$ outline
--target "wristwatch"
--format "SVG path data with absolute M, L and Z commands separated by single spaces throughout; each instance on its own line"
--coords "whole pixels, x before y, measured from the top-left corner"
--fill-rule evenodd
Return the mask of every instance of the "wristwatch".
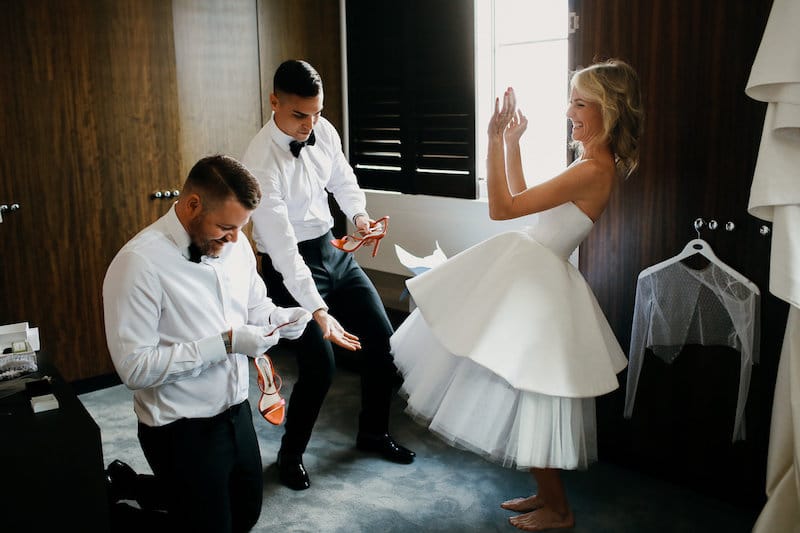
M 225 347 L 226 353 L 231 354 L 232 352 L 232 331 L 230 330 L 224 332 L 221 334 L 223 341 Z

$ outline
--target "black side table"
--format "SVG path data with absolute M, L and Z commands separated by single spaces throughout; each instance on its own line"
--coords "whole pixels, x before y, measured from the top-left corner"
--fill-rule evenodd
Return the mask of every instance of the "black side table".
M 49 376 L 53 378 L 51 388 L 60 405 L 57 409 L 38 413 L 33 412 L 27 392 L 22 391 L 0 399 L 0 458 L 3 468 L 0 486 L 0 527 L 3 531 L 14 532 L 62 531 L 109 532 L 109 511 L 105 486 L 102 447 L 99 427 L 77 397 L 69 385 L 65 383 L 55 368 L 39 355 L 37 377 Z

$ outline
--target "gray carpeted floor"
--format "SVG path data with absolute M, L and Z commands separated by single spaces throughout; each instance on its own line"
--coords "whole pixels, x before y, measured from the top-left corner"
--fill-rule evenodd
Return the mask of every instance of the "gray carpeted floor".
M 254 421 L 259 438 L 265 470 L 264 502 L 261 517 L 254 531 L 311 532 L 514 532 L 506 519 L 513 514 L 498 507 L 502 500 L 535 492 L 535 484 L 528 472 L 505 469 L 470 453 L 448 447 L 403 413 L 403 401 L 398 397 L 393 407 L 391 431 L 396 440 L 416 451 L 418 458 L 411 466 L 396 465 L 355 450 L 354 443 L 360 400 L 359 376 L 347 370 L 338 371 L 304 458 L 313 486 L 307 491 L 295 492 L 279 484 L 274 463 L 282 431 L 259 418 Z M 582 472 L 565 472 L 564 478 L 576 521 L 575 533 L 750 532 L 755 519 L 753 511 L 745 511 L 681 488 L 609 464 L 599 463 Z M 140 472 L 151 472 L 137 443 L 131 391 L 121 385 L 80 395 L 81 400 L 101 428 L 105 464 L 115 459 L 124 460 Z M 290 354 L 279 351 L 272 357 L 284 381 L 283 397 L 288 398 L 295 378 L 295 364 Z M 255 370 L 251 368 L 250 405 L 255 405 L 260 393 L 255 382 Z

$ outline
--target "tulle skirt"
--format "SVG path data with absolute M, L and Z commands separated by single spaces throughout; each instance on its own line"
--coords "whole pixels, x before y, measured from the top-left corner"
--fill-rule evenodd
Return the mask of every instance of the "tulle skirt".
M 434 336 L 419 310 L 415 310 L 397 330 L 391 340 L 395 363 L 405 378 L 400 392 L 407 400 L 407 412 L 450 445 L 471 451 L 509 468 L 525 469 L 534 468 L 584 469 L 597 459 L 596 426 L 594 398 L 568 398 L 515 389 L 504 379 L 471 359 L 450 354 Z

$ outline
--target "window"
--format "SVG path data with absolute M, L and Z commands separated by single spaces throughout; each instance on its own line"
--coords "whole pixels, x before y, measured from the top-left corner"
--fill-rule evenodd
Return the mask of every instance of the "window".
M 479 195 L 478 178 L 485 178 L 486 131 L 495 96 L 513 85 L 521 108 L 531 121 L 523 140 L 523 166 L 529 185 L 550 177 L 563 169 L 567 156 L 565 111 L 567 98 L 568 63 L 567 0 L 346 0 L 348 144 L 350 161 L 363 188 L 476 199 Z
M 563 170 L 567 160 L 567 120 L 565 115 L 568 98 L 569 65 L 568 58 L 568 28 L 569 0 L 476 0 L 477 119 L 478 161 L 485 162 L 487 151 L 487 139 L 486 132 L 496 96 L 501 96 L 507 87 L 513 87 L 517 96 L 518 106 L 529 120 L 529 125 L 521 141 L 523 171 L 529 186 L 547 180 Z M 478 167 L 478 176 L 485 180 L 485 164 Z

